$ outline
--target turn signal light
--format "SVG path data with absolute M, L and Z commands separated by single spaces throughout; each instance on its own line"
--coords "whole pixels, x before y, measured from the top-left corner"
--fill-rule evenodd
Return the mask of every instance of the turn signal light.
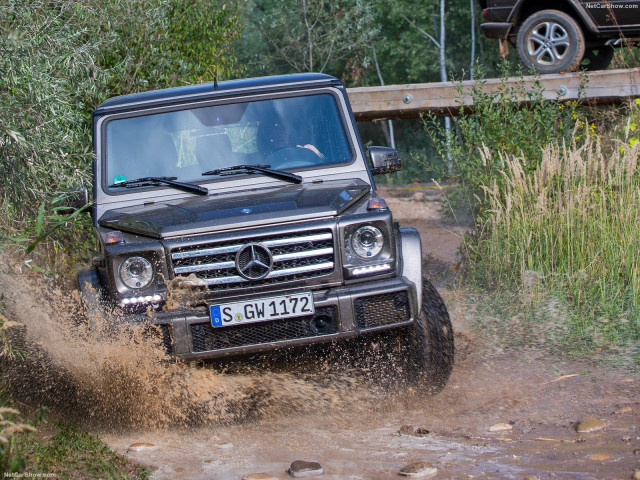
M 114 231 L 107 233 L 105 237 L 105 244 L 110 245 L 120 243 L 124 243 L 124 239 L 123 234 L 121 231 Z
M 379 197 L 374 197 L 376 198 L 371 198 L 368 202 L 367 209 L 370 210 L 384 210 L 388 209 L 388 205 L 384 199 Z

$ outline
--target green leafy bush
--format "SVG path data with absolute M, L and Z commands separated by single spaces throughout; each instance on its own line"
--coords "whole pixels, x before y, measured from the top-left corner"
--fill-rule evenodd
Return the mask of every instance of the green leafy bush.
M 545 99 L 543 86 L 538 78 L 530 90 L 526 89 L 523 79 L 515 84 L 502 77 L 495 91 L 491 92 L 486 88 L 486 80 L 479 81 L 468 89 L 459 84 L 459 99 L 471 97 L 473 104 L 473 110 L 460 107 L 459 114 L 455 119 L 455 128 L 447 134 L 442 124 L 432 117 L 424 119 L 424 123 L 442 159 L 449 164 L 451 180 L 459 185 L 458 193 L 448 198 L 458 206 L 469 208 L 482 219 L 487 206 L 482 196 L 482 187 L 496 182 L 503 184 L 502 173 L 503 163 L 500 154 L 525 158 L 525 173 L 535 170 L 541 162 L 543 149 L 550 143 L 560 143 L 564 140 L 570 140 L 578 119 L 577 112 L 578 105 L 574 102 L 563 104 Z M 484 147 L 488 152 L 487 156 L 482 154 Z
M 98 40 L 87 39 L 86 30 L 78 27 L 78 23 L 89 22 L 93 15 L 89 10 L 74 2 L 16 1 L 1 4 L 0 9 L 0 71 L 5 72 L 0 77 L 0 178 L 3 221 L 6 226 L 18 228 L 35 216 L 39 205 L 52 192 L 89 181 L 91 158 L 89 105 L 98 101 L 105 89 L 107 76 L 96 64 L 95 59 L 99 52 Z

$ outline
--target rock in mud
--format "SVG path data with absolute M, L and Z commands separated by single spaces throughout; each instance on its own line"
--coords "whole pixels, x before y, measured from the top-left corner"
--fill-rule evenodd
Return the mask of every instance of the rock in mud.
M 430 463 L 426 462 L 414 462 L 403 467 L 398 473 L 403 476 L 414 477 L 424 477 L 434 475 L 437 473 L 437 468 L 433 467 Z
M 277 480 L 276 477 L 266 473 L 250 473 L 250 474 L 243 475 L 242 480 Z
M 157 448 L 155 444 L 145 442 L 142 442 L 138 443 L 134 443 L 129 446 L 128 449 L 129 452 L 136 452 L 152 450 Z
M 612 458 L 610 455 L 604 454 L 592 454 L 594 455 L 590 455 L 588 458 L 593 461 L 607 461 L 611 459 Z
M 576 425 L 576 431 L 579 433 L 588 433 L 598 431 L 604 429 L 606 425 L 603 421 L 594 417 L 587 416 Z
M 512 425 L 508 423 L 497 423 L 488 428 L 490 432 L 503 432 L 512 430 Z
M 299 478 L 312 476 L 323 475 L 323 467 L 319 463 L 315 462 L 306 461 L 298 460 L 293 462 L 287 471 L 289 475 L 295 478 Z
M 221 444 L 217 444 L 213 447 L 224 450 L 229 450 L 234 448 L 234 445 L 231 443 L 223 443 Z
M 421 437 L 427 436 L 430 432 L 428 429 L 420 427 L 416 427 L 412 425 L 402 425 L 398 431 L 399 435 L 408 435 L 412 436 Z

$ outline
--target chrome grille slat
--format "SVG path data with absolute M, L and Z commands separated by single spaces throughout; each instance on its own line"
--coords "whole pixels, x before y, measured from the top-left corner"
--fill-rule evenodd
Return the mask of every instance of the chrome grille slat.
M 260 242 L 264 245 L 268 247 L 274 247 L 279 246 L 290 245 L 298 243 L 311 242 L 326 240 L 332 240 L 332 233 L 327 233 L 325 234 L 307 235 L 298 237 L 294 237 L 287 239 L 269 240 L 271 241 Z
M 278 282 L 295 281 L 330 274 L 334 269 L 334 255 L 333 234 L 329 230 L 309 233 L 305 232 L 258 236 L 241 240 L 233 239 L 220 242 L 209 242 L 201 244 L 175 248 L 170 254 L 173 270 L 176 276 L 196 275 L 193 280 L 184 279 L 183 284 L 206 285 L 210 287 L 223 286 L 227 288 L 245 288 Z M 273 269 L 265 278 L 258 280 L 248 280 L 240 275 L 236 268 L 235 255 L 247 243 L 257 243 L 269 248 L 273 257 Z
M 229 261 L 227 262 L 209 263 L 183 267 L 176 267 L 174 271 L 178 274 L 190 273 L 204 271 L 217 269 L 234 268 L 236 263 L 233 261 Z
M 329 255 L 333 254 L 333 248 L 327 248 L 312 250 L 301 252 L 287 254 L 275 255 L 273 257 L 274 262 L 280 262 L 293 259 L 297 259 L 306 258 L 325 255 Z
M 177 260 L 187 258 L 191 258 L 201 256 L 214 255 L 226 253 L 235 253 L 242 247 L 242 243 L 237 245 L 234 245 L 222 247 L 203 249 L 199 250 L 178 252 L 172 253 L 172 259 Z
M 308 266 L 277 270 L 272 271 L 266 278 L 272 278 L 285 276 L 293 274 L 302 273 L 312 272 L 326 269 L 333 268 L 334 264 L 333 262 L 323 262 L 325 263 L 317 264 L 312 266 Z

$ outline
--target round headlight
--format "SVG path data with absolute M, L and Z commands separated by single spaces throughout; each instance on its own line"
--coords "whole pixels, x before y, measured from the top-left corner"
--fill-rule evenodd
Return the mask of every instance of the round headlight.
M 382 250 L 384 245 L 384 237 L 381 231 L 377 228 L 373 226 L 367 225 L 358 228 L 352 236 L 351 243 L 354 252 L 359 256 L 363 258 L 372 258 L 379 254 Z
M 119 274 L 122 281 L 127 287 L 136 289 L 145 287 L 150 283 L 153 277 L 153 268 L 151 263 L 145 258 L 138 256 L 128 258 L 122 262 L 119 268 Z

